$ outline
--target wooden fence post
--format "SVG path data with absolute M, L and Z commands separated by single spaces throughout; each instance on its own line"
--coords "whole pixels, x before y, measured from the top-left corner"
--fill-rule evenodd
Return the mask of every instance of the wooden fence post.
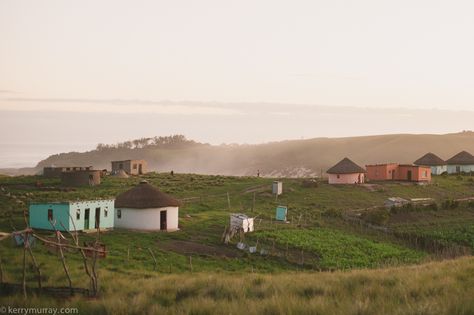
M 227 193 L 227 197 L 228 207 L 229 212 L 231 208 L 231 206 L 230 195 L 228 191 Z
M 27 298 L 26 283 L 26 248 L 24 245 L 23 254 L 23 273 L 22 282 L 23 294 L 25 299 Z
M 1 256 L 0 259 L 0 283 L 2 284 L 4 283 L 4 279 L 3 266 Z
M 150 247 L 149 249 L 148 247 L 148 250 L 150 253 L 153 259 L 154 263 L 154 270 L 158 269 L 157 268 L 157 261 L 153 252 Z
M 190 271 L 193 272 L 192 257 L 190 254 L 189 259 Z
M 254 212 L 255 206 L 256 192 L 254 192 L 253 195 L 252 208 L 252 212 Z

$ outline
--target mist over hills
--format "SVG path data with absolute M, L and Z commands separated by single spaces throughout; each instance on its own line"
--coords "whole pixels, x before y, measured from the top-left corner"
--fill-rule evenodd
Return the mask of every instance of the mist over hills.
M 291 140 L 253 145 L 211 145 L 188 140 L 183 136 L 146 138 L 128 141 L 114 145 L 99 144 L 95 150 L 80 153 L 76 152 L 55 154 L 40 162 L 33 168 L 0 171 L 5 174 L 33 174 L 41 172 L 43 167 L 54 165 L 59 166 L 90 165 L 98 169 L 110 169 L 110 161 L 126 159 L 146 159 L 150 171 L 164 172 L 173 171 L 183 173 L 217 174 L 230 175 L 255 175 L 259 169 L 262 176 L 286 177 L 307 176 L 318 176 L 346 155 L 360 165 L 389 162 L 411 163 L 425 153 L 434 152 L 445 160 L 462 150 L 474 152 L 474 132 L 464 130 L 464 132 L 440 135 L 428 134 L 402 134 L 333 138 L 317 138 L 302 140 Z

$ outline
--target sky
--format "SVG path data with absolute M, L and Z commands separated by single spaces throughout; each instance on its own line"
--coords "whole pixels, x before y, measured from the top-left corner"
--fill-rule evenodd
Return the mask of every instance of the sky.
M 474 3 L 470 1 L 403 0 L 399 1 L 362 0 L 354 1 L 241 0 L 237 1 L 215 0 L 136 1 L 106 0 L 96 1 L 0 0 L 0 145 L 4 148 L 0 153 L 0 167 L 15 167 L 33 164 L 34 160 L 59 151 L 92 149 L 98 142 L 111 143 L 135 138 L 178 133 L 199 141 L 213 143 L 254 143 L 298 138 L 350 136 L 389 133 L 444 133 L 470 129 L 474 106 Z

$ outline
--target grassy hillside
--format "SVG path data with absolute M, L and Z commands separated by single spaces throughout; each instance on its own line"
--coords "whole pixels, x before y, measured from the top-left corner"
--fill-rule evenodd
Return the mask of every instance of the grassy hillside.
M 474 132 L 464 132 L 463 133 L 440 135 L 416 135 L 406 134 L 337 138 L 319 138 L 304 140 L 294 140 L 255 145 L 214 146 L 210 145 L 192 143 L 181 146 L 165 147 L 146 147 L 137 149 L 123 148 L 102 149 L 83 153 L 72 152 L 54 155 L 40 162 L 34 170 L 24 170 L 28 175 L 41 170 L 43 166 L 58 165 L 92 165 L 98 169 L 110 168 L 110 161 L 114 160 L 140 158 L 148 160 L 150 169 L 161 172 L 173 170 L 177 172 L 187 173 L 241 175 L 255 175 L 259 169 L 262 175 L 277 177 L 314 176 L 319 175 L 346 155 L 361 165 L 373 163 L 393 162 L 410 163 L 428 152 L 434 152 L 446 160 L 463 149 L 474 153 Z
M 0 233 L 24 228 L 23 212 L 30 201 L 54 201 L 114 197 L 145 179 L 162 190 L 182 200 L 184 204 L 180 208 L 180 231 L 172 233 L 149 233 L 116 229 L 101 234 L 101 241 L 107 245 L 108 257 L 99 261 L 100 299 L 84 300 L 78 297 L 68 301 L 68 306 L 77 306 L 86 313 L 197 313 L 235 313 L 243 304 L 250 308 L 249 313 L 341 313 L 355 313 L 374 314 L 383 310 L 389 313 L 417 314 L 470 313 L 474 309 L 468 298 L 472 292 L 473 259 L 458 258 L 460 254 L 467 255 L 474 249 L 474 202 L 453 200 L 474 197 L 474 184 L 470 176 L 436 176 L 430 186 L 394 182 L 363 186 L 334 186 L 322 181 L 313 184 L 301 179 L 283 179 L 284 193 L 276 199 L 271 193 L 272 178 L 216 176 L 185 174 L 152 173 L 145 176 L 125 179 L 106 177 L 100 186 L 63 191 L 58 179 L 45 179 L 36 176 L 0 177 Z M 68 285 L 57 254 L 38 242 L 33 249 L 43 275 L 43 285 Z M 8 238 L 0 242 L 0 250 L 5 282 L 21 282 L 22 248 L 15 247 Z M 242 212 L 255 217 L 256 232 L 234 237 L 229 245 L 223 245 L 221 238 L 225 226 L 229 224 L 229 213 Z M 437 206 L 404 208 L 395 210 L 379 209 L 386 198 L 392 196 L 407 198 L 432 198 Z M 80 255 L 74 252 L 65 252 L 74 287 L 89 287 Z M 17 296 L 7 296 L 0 299 L 5 304 L 55 305 L 64 303 L 36 297 L 25 302 Z M 289 206 L 288 223 L 278 223 L 273 220 L 277 204 Z M 28 258 L 27 282 L 29 286 L 36 287 L 35 269 Z M 258 252 L 254 254 L 235 248 L 239 240 L 250 246 L 257 246 Z M 96 234 L 81 234 L 81 242 L 94 239 Z M 438 262 L 447 257 L 458 257 L 455 262 Z M 366 227 L 366 222 L 388 231 Z M 150 254 L 150 250 L 156 256 L 156 265 Z M 43 236 L 52 236 L 51 232 L 43 231 Z

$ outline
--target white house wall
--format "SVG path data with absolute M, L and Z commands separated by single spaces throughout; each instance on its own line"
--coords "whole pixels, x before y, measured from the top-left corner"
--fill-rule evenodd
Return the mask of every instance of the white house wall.
M 448 165 L 447 168 L 448 173 L 450 174 L 454 174 L 458 173 L 457 168 L 458 167 L 460 167 L 460 172 L 471 173 L 469 172 L 474 172 L 474 165 Z
M 445 165 L 441 165 L 443 166 L 431 166 L 431 169 L 432 175 L 440 175 L 446 172 L 447 172 L 447 166 Z
M 165 208 L 141 209 L 119 208 L 115 208 L 115 228 L 121 228 L 143 230 L 160 230 L 160 212 L 167 210 L 167 230 L 178 230 L 178 207 L 163 207 Z M 118 218 L 119 209 L 121 213 L 121 218 Z

